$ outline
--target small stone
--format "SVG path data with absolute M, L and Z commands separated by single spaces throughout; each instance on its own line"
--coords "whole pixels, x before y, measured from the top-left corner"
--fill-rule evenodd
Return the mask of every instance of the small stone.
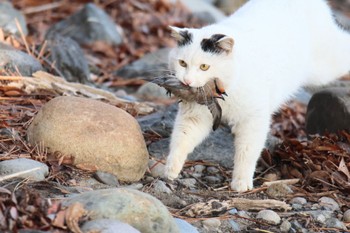
M 194 168 L 194 172 L 197 173 L 203 173 L 203 172 L 206 167 L 203 165 L 195 165 Z
M 308 231 L 304 228 L 302 226 L 298 221 L 294 220 L 293 222 L 292 220 L 292 224 L 291 222 L 293 228 L 297 231 L 295 232 L 307 233 Z
M 319 200 L 319 202 L 320 206 L 324 207 L 325 210 L 331 210 L 333 211 L 338 210 L 339 212 L 340 208 L 339 205 L 333 198 L 325 197 L 321 197 Z
M 347 230 L 347 228 L 344 223 L 339 220 L 336 218 L 330 218 L 326 220 L 326 227 L 333 228 L 341 229 L 343 230 Z
M 290 202 L 290 204 L 296 204 L 303 205 L 307 203 L 307 200 L 305 198 L 301 197 L 297 197 L 293 198 Z
M 109 233 L 140 233 L 140 231 L 131 226 L 130 225 L 117 220 L 109 219 L 96 219 L 98 220 L 94 220 L 86 222 L 85 222 L 81 228 L 82 232 L 90 232 Z
M 241 230 L 240 224 L 233 220 L 229 220 L 229 222 L 231 226 L 233 231 L 236 232 L 240 232 Z
M 20 32 L 16 24 L 15 18 L 16 19 L 17 19 L 19 23 L 24 35 L 27 35 L 28 31 L 24 15 L 19 11 L 14 8 L 10 2 L 2 1 L 0 4 L 0 27 L 5 33 L 14 34 L 20 35 Z
M 95 174 L 95 178 L 99 181 L 105 184 L 112 186 L 119 186 L 119 183 L 116 176 L 113 174 L 106 172 L 101 171 L 97 171 Z
M 266 193 L 271 197 L 276 198 L 280 197 L 284 197 L 289 194 L 293 193 L 293 192 L 289 186 L 283 183 L 276 183 L 271 185 L 267 188 Z
M 180 231 L 180 233 L 199 233 L 196 227 L 193 226 L 184 220 L 178 218 L 174 218 L 175 222 L 177 225 Z
M 217 184 L 222 182 L 222 179 L 216 176 L 205 176 L 204 179 L 207 183 L 212 184 Z
M 164 193 L 171 194 L 172 192 L 170 188 L 168 188 L 164 182 L 160 180 L 157 180 L 153 185 L 155 191 L 160 193 Z
M 344 212 L 343 219 L 344 222 L 349 223 L 350 223 L 350 209 L 348 209 L 348 210 Z
M 14 174 L 20 172 L 28 171 L 34 169 L 33 171 L 19 175 L 16 175 L 16 178 L 20 178 L 27 179 L 27 178 L 34 181 L 41 181 L 45 179 L 49 172 L 48 171 L 48 167 L 46 164 L 30 159 L 22 158 L 17 159 L 7 160 L 0 162 L 0 176 L 2 176 Z
M 180 179 L 179 182 L 186 187 L 187 187 L 191 189 L 195 188 L 196 186 L 197 180 L 193 178 L 187 178 L 183 179 Z
M 316 216 L 315 221 L 322 224 L 325 224 L 326 220 L 326 218 L 323 214 L 320 214 L 315 216 L 315 218 Z
M 284 220 L 280 226 L 280 229 L 282 233 L 286 233 L 290 231 L 289 230 L 291 229 L 291 224 L 288 220 Z
M 300 210 L 304 207 L 302 205 L 298 204 L 292 204 L 292 208 L 295 210 Z
M 275 173 L 266 173 L 268 174 L 264 175 L 264 180 L 269 181 L 267 182 L 275 181 L 279 179 L 279 176 Z
M 209 167 L 208 166 L 207 171 L 210 175 L 217 175 L 218 174 L 220 170 L 218 168 L 214 167 Z
M 279 215 L 275 212 L 271 210 L 262 210 L 258 212 L 257 217 L 259 219 L 261 219 L 269 223 L 274 225 L 278 225 L 280 223 L 281 219 Z
M 143 184 L 139 183 L 133 183 L 135 184 L 131 184 L 125 187 L 126 188 L 132 189 L 135 190 L 141 190 L 143 188 Z
M 164 176 L 165 166 L 163 163 L 153 160 L 149 160 L 148 165 L 150 171 L 152 176 L 153 177 L 157 178 L 158 177 L 162 177 Z
M 220 226 L 221 225 L 221 221 L 219 219 L 213 218 L 209 218 L 211 219 L 207 219 L 202 222 L 203 225 L 206 229 L 211 231 L 212 232 L 217 232 L 217 230 Z
M 158 85 L 151 82 L 148 82 L 144 84 L 137 90 L 136 94 L 139 96 L 145 98 L 143 99 L 165 98 L 169 98 L 169 95 L 168 95 L 166 90 Z
M 311 210 L 316 210 L 320 209 L 320 205 L 316 203 L 314 203 L 313 205 L 312 203 Z
M 233 215 L 238 214 L 238 212 L 236 208 L 234 208 L 228 211 L 229 213 L 229 214 Z
M 250 214 L 245 211 L 241 210 L 242 211 L 238 211 L 238 215 L 241 217 L 245 218 L 249 218 L 252 216 L 248 215 Z

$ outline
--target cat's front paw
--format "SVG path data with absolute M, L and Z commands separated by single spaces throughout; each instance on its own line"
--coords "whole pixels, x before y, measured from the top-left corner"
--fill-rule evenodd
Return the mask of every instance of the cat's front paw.
M 251 178 L 245 177 L 239 177 L 241 178 L 236 177 L 238 178 L 233 178 L 231 182 L 231 189 L 238 192 L 244 192 L 253 188 L 253 182 Z
M 166 164 L 164 172 L 164 178 L 166 178 L 170 180 L 173 180 L 177 178 L 182 168 L 182 167 L 179 168 L 170 164 Z

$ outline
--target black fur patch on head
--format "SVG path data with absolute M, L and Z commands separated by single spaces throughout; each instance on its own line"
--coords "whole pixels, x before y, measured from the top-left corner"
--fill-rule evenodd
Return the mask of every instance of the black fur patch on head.
M 225 52 L 225 50 L 221 48 L 217 45 L 218 40 L 226 36 L 222 34 L 214 34 L 208 39 L 203 39 L 201 42 L 201 47 L 204 52 L 208 52 L 218 54 Z
M 191 43 L 192 43 L 192 37 L 193 37 L 191 33 L 186 30 L 182 31 L 179 32 L 179 33 L 181 37 L 182 38 L 178 41 L 178 45 L 179 47 L 187 45 Z

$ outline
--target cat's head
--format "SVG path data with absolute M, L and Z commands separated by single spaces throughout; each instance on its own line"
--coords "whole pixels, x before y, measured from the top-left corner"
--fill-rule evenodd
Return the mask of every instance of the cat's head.
M 232 63 L 232 53 L 234 42 L 233 38 L 219 33 L 211 33 L 210 30 L 202 29 L 182 29 L 174 27 L 170 27 L 172 32 L 171 34 L 176 40 L 178 46 L 171 51 L 169 58 L 169 64 L 171 70 L 175 71 L 176 77 L 183 83 L 192 87 L 203 87 L 209 80 L 216 78 L 222 79 L 229 70 Z

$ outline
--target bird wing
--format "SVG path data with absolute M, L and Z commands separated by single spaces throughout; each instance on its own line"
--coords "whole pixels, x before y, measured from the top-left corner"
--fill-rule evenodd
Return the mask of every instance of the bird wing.
M 214 101 L 210 101 L 207 105 L 208 109 L 209 109 L 213 117 L 213 124 L 212 129 L 215 131 L 219 126 L 221 122 L 222 112 L 222 110 L 217 100 L 215 99 L 212 100 Z

